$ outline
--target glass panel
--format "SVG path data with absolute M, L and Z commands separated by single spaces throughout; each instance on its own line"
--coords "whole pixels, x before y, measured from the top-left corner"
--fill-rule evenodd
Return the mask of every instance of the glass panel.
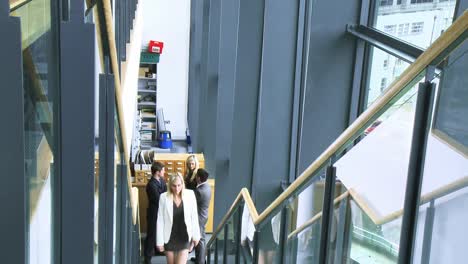
M 281 225 L 282 217 L 282 211 L 280 211 L 268 221 L 261 227 L 258 238 L 259 251 L 258 252 L 258 264 L 275 263 L 281 263 L 281 258 L 276 254 L 279 254 L 280 234 Z
M 333 204 L 333 214 L 331 218 L 331 222 L 329 239 L 328 254 L 328 263 L 346 263 L 346 261 L 344 249 L 346 248 L 347 238 L 345 237 L 347 233 L 345 230 L 346 224 L 349 220 L 348 213 L 349 209 L 348 200 L 349 196 L 346 187 L 339 181 L 335 181 L 335 198 Z
M 343 247 L 344 254 L 343 255 L 344 259 L 348 261 L 355 261 L 359 263 L 398 263 L 398 257 L 399 243 L 401 228 L 401 215 L 396 219 L 383 224 L 377 224 L 359 207 L 355 201 L 351 201 L 351 220 L 346 227 L 350 233 L 351 237 L 351 244 L 347 247 Z
M 414 87 L 409 90 L 373 123 L 362 135 L 359 142 L 349 150 L 334 164 L 337 169 L 337 177 L 349 191 L 352 199 L 350 221 L 345 223 L 345 227 L 351 235 L 351 245 L 342 247 L 348 255 L 343 259 L 367 263 L 396 263 L 397 259 L 401 232 L 401 216 L 404 204 L 408 167 L 413 129 L 416 95 L 417 89 Z
M 215 262 L 215 257 L 214 242 L 213 245 L 207 249 L 207 264 L 214 264 Z
M 287 239 L 288 235 L 296 229 L 297 213 L 298 215 L 297 209 L 298 201 L 297 197 L 294 196 L 289 199 L 289 204 L 288 202 L 282 211 L 284 218 L 284 227 L 283 226 L 283 223 L 276 223 L 273 221 L 277 226 L 279 224 L 278 237 L 278 249 L 277 253 L 279 253 L 280 247 L 281 246 L 285 247 L 283 252 L 284 258 L 286 263 L 291 263 L 293 256 L 295 259 L 296 255 L 295 252 L 291 251 L 288 247 L 287 243 Z M 281 237 L 282 233 L 280 232 L 284 232 L 285 238 L 284 242 L 281 241 Z M 279 258 L 277 262 L 280 262 L 279 255 L 275 258 Z M 285 231 L 280 231 L 282 227 Z
M 374 27 L 379 30 L 415 45 L 426 49 L 431 44 L 452 24 L 456 2 L 456 0 L 441 1 L 433 0 L 407 0 L 401 1 L 385 0 L 377 1 L 377 9 Z
M 236 248 L 235 237 L 236 231 L 235 229 L 237 225 L 235 219 L 237 219 L 237 209 L 236 211 L 231 217 L 227 223 L 227 226 L 224 227 L 227 229 L 227 236 L 225 240 L 226 245 L 226 253 L 225 251 L 226 256 L 225 263 L 234 263 L 235 261 Z
M 442 87 L 438 93 L 436 110 L 434 116 L 433 133 L 437 134 L 438 137 L 443 140 L 454 148 L 468 156 L 468 122 L 465 121 L 468 114 L 468 88 L 468 79 L 466 76 L 466 70 L 468 67 L 468 59 L 466 54 L 468 50 L 468 42 L 466 41 L 456 49 L 445 62 L 441 83 Z
M 54 162 L 60 162 L 55 159 L 56 155 L 57 136 L 56 132 L 58 124 L 54 122 L 56 118 L 55 110 L 58 104 L 58 72 L 57 68 L 58 60 L 56 28 L 51 26 L 51 20 L 52 14 L 51 9 L 52 3 L 48 0 L 37 0 L 24 5 L 10 14 L 21 19 L 21 27 L 23 55 L 24 120 L 25 152 L 25 170 L 27 181 L 26 193 L 27 199 L 27 210 L 29 227 L 25 227 L 28 231 L 28 258 L 30 263 L 52 263 L 54 243 L 53 245 L 54 219 L 53 203 L 55 196 L 52 187 L 55 175 L 54 170 Z M 17 5 L 18 1 L 14 1 L 9 3 Z
M 468 125 L 466 115 L 462 117 L 463 113 L 467 113 L 468 105 L 462 93 L 466 95 L 468 79 L 466 75 L 467 47 L 466 42 L 452 54 L 442 72 L 442 76 L 438 90 L 439 96 L 443 95 L 444 105 L 439 102 L 434 116 L 439 116 L 444 122 L 443 131 L 449 131 L 461 137 L 449 137 L 437 127 L 429 132 L 426 149 L 424 171 L 417 224 L 414 254 L 414 263 L 465 263 L 467 255 L 465 247 L 468 234 L 468 228 L 466 224 L 468 220 L 468 156 L 463 147 L 463 136 L 468 137 L 465 130 Z M 454 102 L 453 106 L 446 102 Z
M 315 216 L 322 212 L 323 206 L 323 201 L 325 185 L 325 170 L 321 170 L 312 180 L 312 184 L 300 193 L 297 200 L 297 207 L 296 226 L 299 227 Z M 297 257 L 296 261 L 299 263 L 311 263 L 309 261 L 318 262 L 318 252 L 320 245 L 320 226 L 316 224 L 312 226 L 312 227 L 306 237 L 302 237 L 302 242 L 297 244 L 296 251 L 297 249 Z M 300 262 L 306 260 L 306 262 Z
M 241 236 L 240 241 L 241 244 L 240 253 L 244 258 L 247 261 L 244 263 L 252 263 L 253 251 L 253 242 L 255 231 L 255 227 L 253 221 L 253 220 L 249 212 L 247 205 L 243 205 L 243 207 L 241 207 L 242 211 L 242 220 L 240 236 Z
M 215 258 L 214 256 L 215 263 L 223 263 L 222 260 L 223 262 L 224 244 L 224 232 L 220 232 L 220 234 L 218 234 L 218 236 L 215 242 Z
M 314 263 L 318 263 L 318 256 L 320 244 L 320 235 L 321 223 L 320 218 L 301 232 L 295 237 L 289 241 L 289 246 L 291 246 L 297 253 L 295 262 L 299 264 Z
M 384 93 L 392 82 L 400 76 L 403 72 L 409 65 L 408 63 L 401 60 L 379 49 L 371 47 L 371 57 L 369 69 L 369 77 L 367 94 L 367 98 L 365 106 L 367 108 L 378 98 Z

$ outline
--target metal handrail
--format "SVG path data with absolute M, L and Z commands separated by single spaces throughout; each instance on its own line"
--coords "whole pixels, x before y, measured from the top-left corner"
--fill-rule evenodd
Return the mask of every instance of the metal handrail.
M 334 155 L 344 149 L 355 139 L 359 136 L 364 129 L 368 126 L 393 103 L 399 99 L 403 93 L 410 89 L 419 76 L 420 78 L 427 67 L 431 66 L 435 66 L 443 60 L 466 38 L 468 26 L 468 11 L 465 11 L 434 43 L 405 70 L 399 78 L 393 81 L 385 93 L 352 123 L 321 155 L 283 192 L 258 216 L 254 216 L 253 212 L 257 213 L 255 206 L 251 201 L 249 207 L 255 227 L 258 227 L 272 217 L 275 213 L 281 209 L 288 199 L 303 189 L 310 181 L 327 163 Z M 239 194 L 207 244 L 207 249 L 216 238 L 218 234 L 223 228 L 229 218 L 234 212 L 243 197 L 244 188 Z M 375 213 L 358 201 L 358 199 L 350 189 L 349 193 L 365 213 L 371 216 Z M 316 215 L 315 221 L 320 217 Z

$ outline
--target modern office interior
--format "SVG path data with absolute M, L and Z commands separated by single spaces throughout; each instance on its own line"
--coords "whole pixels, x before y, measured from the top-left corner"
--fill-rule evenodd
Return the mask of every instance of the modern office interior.
M 207 226 L 206 263 L 285 263 L 354 264 L 393 263 L 450 264 L 467 263 L 468 178 L 468 0 L 198 0 L 178 1 L 154 0 L 0 0 L 0 7 L 1 141 L 0 230 L 0 262 L 8 264 L 142 263 L 147 230 L 148 197 L 145 191 L 153 161 L 166 165 L 166 176 L 187 171 L 186 157 L 194 154 L 210 175 L 208 182 L 212 193 Z M 150 263 L 166 263 L 164 256 L 155 256 Z

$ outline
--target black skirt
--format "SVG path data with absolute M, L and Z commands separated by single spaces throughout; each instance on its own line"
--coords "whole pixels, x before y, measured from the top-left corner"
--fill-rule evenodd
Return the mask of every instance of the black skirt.
M 188 240 L 187 228 L 185 223 L 184 216 L 184 212 L 183 203 L 182 201 L 178 208 L 173 201 L 173 223 L 170 238 L 168 242 L 164 246 L 165 250 L 170 251 L 177 251 L 189 249 L 190 244 Z

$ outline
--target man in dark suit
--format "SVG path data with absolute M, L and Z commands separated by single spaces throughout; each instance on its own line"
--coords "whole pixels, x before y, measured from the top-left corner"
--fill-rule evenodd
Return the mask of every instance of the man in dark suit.
M 205 228 L 208 218 L 208 209 L 211 197 L 211 191 L 210 186 L 206 183 L 209 175 L 207 171 L 201 168 L 197 172 L 196 176 L 197 186 L 195 190 L 195 195 L 197 200 L 198 218 L 199 221 L 201 238 L 195 250 L 196 257 L 191 259 L 193 261 L 200 264 L 204 264 L 205 262 L 206 249 L 205 232 Z
M 156 228 L 157 218 L 159 203 L 160 194 L 161 194 L 167 191 L 166 183 L 163 178 L 165 171 L 164 165 L 159 162 L 154 162 L 151 167 L 152 176 L 148 183 L 146 187 L 146 194 L 147 192 L 149 206 L 147 210 L 147 236 L 145 242 L 144 254 L 145 258 L 145 264 L 151 263 L 151 259 L 154 254 L 156 243 Z

